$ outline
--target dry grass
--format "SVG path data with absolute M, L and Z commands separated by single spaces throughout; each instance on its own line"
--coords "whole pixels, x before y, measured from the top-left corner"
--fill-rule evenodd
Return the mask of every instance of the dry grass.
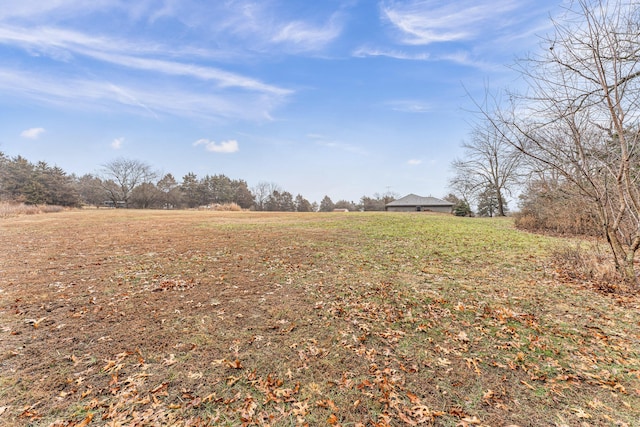
M 7 218 L 22 215 L 32 215 L 44 213 L 49 213 L 60 212 L 64 210 L 64 208 L 59 206 L 43 205 L 42 206 L 28 205 L 22 203 L 8 202 L 0 202 L 0 218 Z
M 406 425 L 469 426 L 635 426 L 640 416 L 640 303 L 637 297 L 606 294 L 558 272 L 549 259 L 560 240 L 515 231 L 510 220 L 461 218 L 426 214 L 363 213 L 357 214 L 287 214 L 246 212 L 91 210 L 64 212 L 58 215 L 20 216 L 0 221 L 0 246 L 8 248 L 0 266 L 0 426 L 174 425 L 178 426 L 295 425 L 394 426 Z
M 226 212 L 238 212 L 243 210 L 238 204 L 234 203 L 227 203 L 223 204 L 215 204 L 201 208 L 201 210 L 208 210 Z

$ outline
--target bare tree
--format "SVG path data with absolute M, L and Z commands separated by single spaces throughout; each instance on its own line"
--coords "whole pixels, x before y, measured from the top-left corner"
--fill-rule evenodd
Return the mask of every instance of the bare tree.
M 102 177 L 105 184 L 105 189 L 113 202 L 117 206 L 118 202 L 123 202 L 128 208 L 132 191 L 141 184 L 146 183 L 152 183 L 156 178 L 157 174 L 153 171 L 149 165 L 140 161 L 122 158 L 119 158 L 103 165 L 102 170 Z
M 640 121 L 640 2 L 575 0 L 562 21 L 554 22 L 554 34 L 543 42 L 547 45 L 541 54 L 523 61 L 518 69 L 528 84 L 528 95 L 510 94 L 509 107 L 485 114 L 508 141 L 544 168 L 556 170 L 596 210 L 602 234 L 606 237 L 618 269 L 627 281 L 637 283 L 634 259 L 640 244 L 640 174 L 639 141 Z
M 512 191 L 520 182 L 520 169 L 523 157 L 521 153 L 513 147 L 496 127 L 489 122 L 484 121 L 475 126 L 471 134 L 471 139 L 463 144 L 464 158 L 455 160 L 452 164 L 455 174 L 454 178 L 450 181 L 450 186 L 468 203 L 470 198 L 479 199 L 481 195 L 488 196 L 496 200 L 496 215 L 505 217 L 507 210 L 505 196 L 510 195 Z
M 266 204 L 270 196 L 276 192 L 281 193 L 283 191 L 279 185 L 275 183 L 271 182 L 261 181 L 255 186 L 251 190 L 254 197 L 256 210 L 259 211 L 266 210 Z

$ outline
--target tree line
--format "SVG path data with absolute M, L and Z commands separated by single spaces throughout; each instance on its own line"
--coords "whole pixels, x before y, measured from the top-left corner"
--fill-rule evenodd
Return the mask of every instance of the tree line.
M 261 182 L 250 188 L 245 180 L 233 179 L 221 174 L 198 177 L 194 172 L 186 173 L 179 182 L 171 173 L 161 174 L 143 161 L 122 158 L 118 158 L 103 165 L 98 173 L 79 176 L 69 174 L 60 168 L 41 161 L 33 163 L 20 156 L 10 158 L 0 151 L 0 201 L 11 201 L 34 205 L 55 205 L 69 207 L 89 206 L 134 208 L 177 209 L 234 205 L 239 209 L 264 211 L 313 212 L 328 212 L 338 209 L 377 211 L 384 210 L 385 204 L 396 199 L 390 192 L 384 195 L 363 196 L 358 203 L 344 200 L 333 202 L 329 196 L 325 196 L 320 203 L 311 202 L 300 194 L 294 195 L 274 183 Z
M 519 91 L 505 89 L 494 92 L 487 90 L 484 100 L 476 100 L 479 117 L 469 139 L 463 146 L 465 155 L 451 164 L 454 171 L 451 188 L 460 200 L 470 205 L 490 201 L 496 215 L 505 215 L 505 198 L 519 192 L 519 213 L 515 222 L 520 226 L 534 229 L 597 235 L 605 238 L 617 270 L 625 280 L 635 285 L 639 280 L 635 258 L 640 245 L 640 37 L 640 3 L 623 1 L 577 0 L 570 3 L 562 16 L 552 22 L 554 28 L 549 35 L 541 38 L 541 47 L 513 67 L 526 87 Z

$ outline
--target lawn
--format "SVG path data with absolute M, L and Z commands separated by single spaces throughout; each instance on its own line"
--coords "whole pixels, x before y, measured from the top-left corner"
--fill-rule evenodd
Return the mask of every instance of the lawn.
M 180 211 L 88 210 L 0 218 L 0 426 L 207 426 L 266 425 L 403 426 L 640 426 L 640 297 L 602 293 L 593 285 L 559 275 L 552 255 L 567 241 L 516 231 L 509 219 L 474 219 L 432 214 L 370 213 L 273 213 Z

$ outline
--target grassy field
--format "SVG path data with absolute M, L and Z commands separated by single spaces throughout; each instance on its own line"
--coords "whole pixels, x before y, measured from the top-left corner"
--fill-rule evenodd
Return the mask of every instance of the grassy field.
M 405 425 L 476 426 L 640 426 L 640 297 L 600 293 L 592 286 L 559 274 L 552 255 L 564 241 L 516 231 L 509 220 L 460 218 L 430 214 L 359 213 L 293 214 L 93 210 L 11 217 L 0 220 L 0 426 L 270 425 L 397 426 Z

